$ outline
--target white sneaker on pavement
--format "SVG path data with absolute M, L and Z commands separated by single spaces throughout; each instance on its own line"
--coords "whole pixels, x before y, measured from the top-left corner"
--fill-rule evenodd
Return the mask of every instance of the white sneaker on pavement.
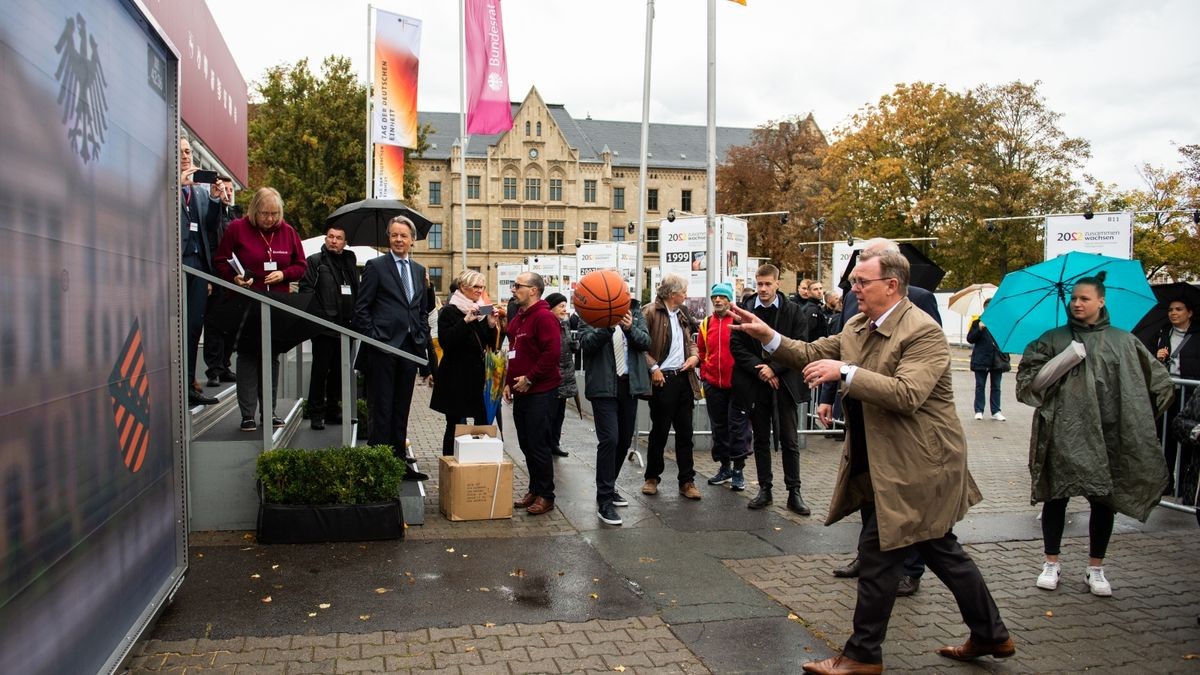
M 1108 597 L 1112 595 L 1112 588 L 1105 576 L 1103 567 L 1092 566 L 1088 566 L 1085 572 L 1085 580 L 1092 594 L 1101 597 Z
M 1060 567 L 1059 563 L 1045 562 L 1042 571 L 1037 578 L 1036 587 L 1046 590 L 1055 590 L 1058 585 L 1060 574 Z
M 993 420 L 1002 422 L 1008 420 L 1001 412 L 997 412 L 992 415 Z
M 983 418 L 983 413 L 981 412 L 976 412 L 974 416 L 975 421 L 976 420 L 982 420 Z

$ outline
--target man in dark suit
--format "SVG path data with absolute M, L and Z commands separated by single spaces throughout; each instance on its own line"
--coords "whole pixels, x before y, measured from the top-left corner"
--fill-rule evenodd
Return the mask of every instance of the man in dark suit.
M 198 169 L 192 162 L 192 150 L 188 139 L 180 137 L 180 213 L 181 261 L 184 266 L 214 274 L 213 255 L 217 245 L 222 190 L 220 184 L 204 185 L 193 183 L 192 176 Z M 191 275 L 185 275 L 184 283 L 186 307 L 188 399 L 189 405 L 208 405 L 216 403 L 218 399 L 203 394 L 195 385 L 200 337 L 204 326 L 205 311 L 208 298 L 208 283 L 205 279 Z
M 826 525 L 861 511 L 862 525 L 858 544 L 861 570 L 852 634 L 838 657 L 804 664 L 803 671 L 825 675 L 875 674 L 883 671 L 882 647 L 908 548 L 915 548 L 952 593 L 971 636 L 962 644 L 937 650 L 943 657 L 966 661 L 989 655 L 999 658 L 1012 656 L 1016 649 L 978 567 L 960 545 L 951 529 L 982 497 L 967 467 L 967 447 L 953 398 L 949 347 L 939 325 L 907 299 L 909 263 L 899 252 L 876 255 L 862 254 L 853 271 L 852 286 L 862 309 L 838 334 L 810 343 L 783 338 L 750 312 L 739 310 L 740 327 L 780 362 L 803 371 L 804 380 L 811 386 L 828 382 L 841 383 L 847 412 L 847 436 Z
M 918 551 L 912 550 L 905 559 L 904 572 L 897 594 L 900 597 L 909 597 L 918 591 L 925 568 Z M 913 286 L 907 286 L 907 297 L 912 303 L 932 317 L 940 327 L 942 323 L 935 295 L 928 290 Z M 836 383 L 825 383 L 820 390 L 820 403 L 817 409 L 818 420 L 827 428 L 832 428 L 837 389 Z M 885 253 L 901 253 L 897 243 L 885 238 L 874 238 L 865 242 L 859 256 L 876 256 Z M 843 305 L 840 325 L 844 326 L 850 319 L 859 314 L 859 305 L 856 293 L 846 293 L 843 298 Z M 859 572 L 859 561 L 857 557 L 849 563 L 834 569 L 833 574 L 839 577 L 857 577 Z
M 809 515 L 811 511 L 804 502 L 801 493 L 799 446 L 797 429 L 798 403 L 808 400 L 809 392 L 798 371 L 776 361 L 751 338 L 736 332 L 729 342 L 734 361 L 732 384 L 739 407 L 750 411 L 754 453 L 759 492 L 747 505 L 749 509 L 762 509 L 773 502 L 771 437 L 773 429 L 781 449 L 785 485 L 788 491 L 787 508 L 801 515 Z M 794 339 L 808 338 L 809 331 L 800 306 L 787 300 L 778 290 L 779 269 L 771 264 L 763 264 L 756 272 L 757 295 L 749 299 L 744 307 L 781 334 Z
M 368 261 L 363 271 L 355 305 L 355 324 L 359 332 L 418 357 L 425 358 L 430 340 L 429 331 L 425 268 L 411 259 L 410 251 L 416 238 L 416 229 L 412 221 L 403 216 L 397 216 L 388 224 L 389 254 Z M 406 452 L 407 429 L 413 390 L 418 370 L 417 363 L 364 345 L 356 368 L 365 374 L 366 398 L 370 414 L 368 442 L 372 445 L 390 445 L 397 457 L 405 458 L 409 465 L 405 480 L 427 480 L 428 476 L 416 470 Z

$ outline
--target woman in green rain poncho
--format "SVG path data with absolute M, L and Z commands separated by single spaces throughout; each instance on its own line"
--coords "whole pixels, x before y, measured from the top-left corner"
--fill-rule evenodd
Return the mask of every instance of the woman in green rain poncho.
M 1068 325 L 1050 330 L 1026 347 L 1017 374 L 1017 398 L 1035 408 L 1029 461 L 1033 503 L 1043 502 L 1042 521 L 1045 562 L 1036 586 L 1053 591 L 1059 582 L 1059 555 L 1068 498 L 1083 495 L 1091 503 L 1089 560 L 1084 579 L 1093 595 L 1111 596 L 1111 586 L 1104 575 L 1103 562 L 1116 511 L 1145 522 L 1167 483 L 1166 466 L 1156 438 L 1152 420 L 1166 409 L 1174 395 L 1169 373 L 1131 333 L 1110 326 L 1102 275 L 1077 280 L 1071 295 Z

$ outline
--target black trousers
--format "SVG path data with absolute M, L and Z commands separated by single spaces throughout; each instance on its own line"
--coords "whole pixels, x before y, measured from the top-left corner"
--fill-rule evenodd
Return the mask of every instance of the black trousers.
M 184 284 L 187 339 L 186 365 L 187 385 L 189 390 L 196 377 L 199 350 L 199 344 L 204 325 L 205 314 L 208 298 L 207 283 L 205 279 L 184 273 Z M 183 265 L 208 272 L 200 255 L 186 254 L 182 258 Z
M 1091 508 L 1089 520 L 1089 557 L 1103 559 L 1106 554 L 1107 546 L 1110 540 L 1114 525 L 1115 515 L 1111 508 L 1101 502 L 1088 498 Z M 1065 526 L 1066 508 L 1070 498 L 1047 500 L 1043 506 L 1041 522 L 1044 542 L 1044 554 L 1059 556 Z
M 664 451 L 672 426 L 675 432 L 675 451 L 678 470 L 678 481 L 680 486 L 693 481 L 695 476 L 693 457 L 693 431 L 692 416 L 694 408 L 694 400 L 689 378 L 686 373 L 666 374 L 664 386 L 654 389 L 649 405 L 651 428 L 649 433 L 646 466 L 644 479 L 661 482 L 661 476 L 665 466 Z
M 310 372 L 310 384 L 308 394 L 308 411 L 311 419 L 324 419 L 329 412 L 337 416 L 342 396 L 342 367 L 340 349 L 340 339 L 336 336 L 319 335 L 312 338 L 312 364 Z
M 554 470 L 552 461 L 549 418 L 552 407 L 557 399 L 556 390 L 514 396 L 512 404 L 514 423 L 517 433 L 518 443 L 525 457 L 530 479 L 529 492 L 550 501 L 554 500 Z
M 557 397 L 552 405 L 550 422 L 551 428 L 551 449 L 557 451 L 561 449 L 561 437 L 562 429 L 565 419 L 567 399 Z
M 370 418 L 369 423 L 368 443 L 372 445 L 388 445 L 392 447 L 394 455 L 402 459 L 406 457 L 407 428 L 413 391 L 418 370 L 417 364 L 409 360 L 377 351 L 372 348 L 364 379 Z
M 597 437 L 596 488 L 598 505 L 610 504 L 614 499 L 616 481 L 631 446 L 635 428 L 637 401 L 629 392 L 628 377 L 618 380 L 617 394 L 615 398 L 589 398 L 592 408 Z
M 228 320 L 231 299 L 225 297 L 224 290 L 217 288 L 208 296 L 203 325 L 204 344 L 203 352 L 206 369 L 205 373 L 208 378 L 213 379 L 233 373 L 231 361 L 236 346 L 237 330 L 237 322 Z
M 953 594 L 964 622 L 969 627 L 972 640 L 989 643 L 1000 642 L 1010 638 L 1007 629 L 1000 617 L 998 609 L 976 564 L 964 551 L 951 531 L 936 539 L 919 542 L 909 547 L 886 551 L 880 551 L 877 515 L 874 503 L 862 507 L 863 524 L 859 541 L 860 572 L 857 599 L 853 622 L 854 632 L 842 651 L 846 656 L 857 661 L 874 664 L 882 663 L 882 646 L 896 597 L 896 592 L 903 570 L 903 561 L 910 548 L 918 550 L 928 566 Z
M 771 444 L 772 419 L 777 421 L 785 486 L 789 489 L 801 487 L 799 448 L 797 429 L 798 414 L 796 401 L 784 386 L 775 391 L 766 386 L 757 386 L 752 410 L 750 414 L 753 437 L 754 455 L 758 482 L 761 489 L 768 490 L 772 489 L 773 478 Z
M 733 390 L 721 388 L 706 382 L 705 387 L 706 410 L 710 421 L 712 459 L 724 466 L 735 465 L 739 470 L 744 466 L 744 459 L 752 453 L 751 437 L 748 411 L 743 410 L 734 403 Z

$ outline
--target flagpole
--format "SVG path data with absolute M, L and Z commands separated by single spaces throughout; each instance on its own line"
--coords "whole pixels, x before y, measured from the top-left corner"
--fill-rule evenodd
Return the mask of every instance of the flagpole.
M 708 0 L 707 71 L 707 180 L 706 219 L 707 239 L 706 262 L 706 285 L 705 292 L 708 293 L 717 280 L 716 275 L 717 265 L 724 262 L 717 260 L 718 254 L 716 227 L 716 0 Z
M 651 71 L 652 42 L 654 11 L 654 0 L 647 0 L 644 67 L 643 97 L 640 148 L 639 191 L 639 204 L 638 227 L 634 239 L 636 247 L 636 257 L 634 287 L 634 298 L 640 302 L 642 297 L 643 279 L 645 275 L 643 250 L 646 243 L 638 240 L 645 234 L 647 185 L 648 141 Z
M 372 195 L 372 188 L 374 168 L 372 158 L 372 127 L 371 104 L 374 64 L 374 57 L 372 48 L 371 29 L 373 5 L 368 4 L 367 36 L 367 84 L 365 93 L 366 105 L 365 170 L 365 186 L 364 199 L 370 199 Z
M 462 270 L 467 270 L 467 193 L 466 156 L 469 139 L 466 129 L 466 68 L 466 47 L 465 0 L 459 0 L 460 21 L 460 125 L 460 197 L 461 201 L 460 214 L 462 237 Z

